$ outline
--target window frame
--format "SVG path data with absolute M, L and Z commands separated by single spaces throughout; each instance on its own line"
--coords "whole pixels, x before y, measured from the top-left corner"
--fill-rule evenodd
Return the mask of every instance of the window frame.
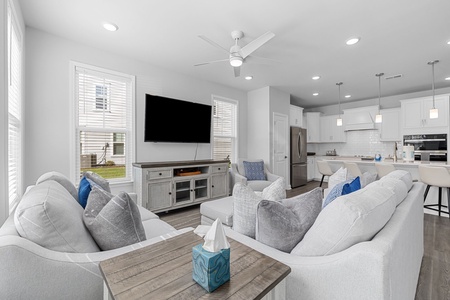
M 70 108 L 71 127 L 70 142 L 70 179 L 76 184 L 78 184 L 80 179 L 78 175 L 80 170 L 80 156 L 81 152 L 80 145 L 81 144 L 78 123 L 78 104 L 75 98 L 76 88 L 75 79 L 76 81 L 76 68 L 85 68 L 97 72 L 101 72 L 113 76 L 125 78 L 130 81 L 131 98 L 130 101 L 131 112 L 129 112 L 130 118 L 129 122 L 131 127 L 129 130 L 129 136 L 124 144 L 126 150 L 124 155 L 117 155 L 126 157 L 126 169 L 127 167 L 126 177 L 109 179 L 110 185 L 118 185 L 133 182 L 132 165 L 136 156 L 136 145 L 135 141 L 136 131 L 136 116 L 135 112 L 136 92 L 136 83 L 135 76 L 128 74 L 94 66 L 74 61 L 70 61 L 70 99 L 71 103 Z M 114 129 L 114 132 L 127 133 L 128 129 L 124 130 L 120 129 Z M 98 112 L 108 112 L 107 110 L 97 109 Z M 102 131 L 100 127 L 98 131 Z
M 224 137 L 229 138 L 229 136 L 224 136 L 216 135 L 214 131 L 214 119 L 217 115 L 215 104 L 215 100 L 216 101 L 226 102 L 235 105 L 236 112 L 235 110 L 235 124 L 234 137 L 231 137 L 232 141 L 232 150 L 230 160 L 233 163 L 237 162 L 239 155 L 238 151 L 239 147 L 238 148 L 239 138 L 239 101 L 232 99 L 216 95 L 212 95 L 211 100 L 213 113 L 212 111 L 213 116 L 211 130 L 212 130 L 211 153 L 211 157 L 215 158 L 214 157 L 214 137 Z

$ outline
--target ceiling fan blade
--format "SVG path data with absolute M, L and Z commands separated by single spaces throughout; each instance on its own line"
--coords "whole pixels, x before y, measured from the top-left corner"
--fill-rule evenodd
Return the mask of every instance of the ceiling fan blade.
M 281 63 L 283 62 L 275 59 L 260 57 L 259 57 L 252 55 L 251 55 L 247 57 L 245 62 L 247 63 L 262 64 L 270 64 Z
M 276 35 L 269 31 L 262 35 L 245 46 L 241 49 L 241 54 L 244 59 L 256 50 L 275 36 Z
M 197 36 L 213 46 L 219 49 L 224 51 L 229 54 L 229 49 L 227 49 L 221 46 L 215 42 L 211 40 L 205 36 L 201 35 Z
M 221 59 L 223 60 L 218 60 L 207 62 L 195 64 L 194 66 L 200 66 L 214 63 L 223 62 L 229 62 L 229 59 Z
M 235 77 L 239 77 L 240 75 L 240 67 L 233 67 L 234 71 L 234 73 Z

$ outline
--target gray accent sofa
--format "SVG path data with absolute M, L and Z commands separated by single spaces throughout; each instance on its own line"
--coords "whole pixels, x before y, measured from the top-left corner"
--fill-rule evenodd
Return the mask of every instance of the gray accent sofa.
M 112 250 L 89 253 L 69 253 L 50 250 L 20 236 L 15 226 L 13 211 L 0 229 L 0 299 L 92 299 L 98 300 L 103 298 L 103 279 L 98 266 L 99 262 L 143 247 L 189 231 L 194 228 L 186 228 L 177 230 L 167 223 L 160 220 L 158 216 L 138 205 L 147 240 L 142 242 Z M 59 185 L 54 180 L 52 184 Z
M 346 249 L 334 254 L 322 256 L 300 256 L 280 251 L 259 242 L 232 229 L 232 216 L 225 212 L 232 212 L 233 201 L 232 197 L 203 203 L 201 208 L 202 218 L 202 224 L 209 225 L 211 220 L 218 218 L 224 223 L 227 236 L 290 266 L 291 271 L 286 280 L 286 293 L 287 299 L 297 299 L 320 300 L 324 299 L 343 300 L 355 299 L 376 300 L 403 300 L 414 299 L 423 255 L 423 200 L 424 184 L 415 181 L 404 199 L 396 208 L 392 216 L 382 229 L 369 241 L 358 243 Z

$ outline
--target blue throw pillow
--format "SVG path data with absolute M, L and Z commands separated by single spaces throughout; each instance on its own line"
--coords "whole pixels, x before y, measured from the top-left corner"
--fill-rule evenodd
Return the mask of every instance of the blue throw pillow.
M 358 176 L 349 183 L 344 184 L 341 195 L 344 195 L 349 194 L 360 189 L 361 187 L 360 181 L 360 177 Z
M 78 189 L 78 201 L 80 205 L 84 208 L 86 207 L 88 197 L 91 191 L 91 185 L 87 178 L 83 176 L 80 182 Z
M 244 168 L 245 172 L 245 177 L 249 180 L 266 180 L 266 178 L 264 170 L 264 161 L 254 162 L 243 161 Z

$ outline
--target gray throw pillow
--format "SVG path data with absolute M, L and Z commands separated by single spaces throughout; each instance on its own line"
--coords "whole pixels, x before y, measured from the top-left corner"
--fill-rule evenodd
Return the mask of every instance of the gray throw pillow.
M 76 188 L 72 182 L 64 175 L 58 172 L 52 171 L 53 172 L 48 172 L 43 174 L 37 179 L 36 184 L 37 186 L 41 183 L 49 180 L 53 180 L 57 182 L 63 186 L 74 198 L 74 199 L 78 201 L 78 193 Z
M 105 179 L 99 175 L 95 173 L 90 171 L 87 171 L 83 173 L 83 176 L 92 181 L 96 184 L 98 185 L 106 191 L 109 192 L 111 192 L 109 184 L 109 182 Z
M 257 210 L 256 225 L 256 240 L 271 247 L 284 252 L 291 252 L 294 247 L 302 240 L 305 234 L 313 224 L 321 210 L 322 204 L 322 188 L 315 188 L 314 190 L 295 197 L 283 200 L 279 202 L 263 200 L 259 203 Z
M 241 183 L 236 183 L 233 189 L 233 230 L 250 237 L 255 238 L 256 217 L 256 213 L 257 207 L 262 198 L 255 193 L 250 187 Z
M 115 196 L 100 188 L 94 185 L 90 193 L 83 218 L 85 223 L 91 234 L 101 250 L 109 250 L 119 248 L 146 240 L 145 232 L 138 207 L 131 199 L 127 193 L 123 192 Z

